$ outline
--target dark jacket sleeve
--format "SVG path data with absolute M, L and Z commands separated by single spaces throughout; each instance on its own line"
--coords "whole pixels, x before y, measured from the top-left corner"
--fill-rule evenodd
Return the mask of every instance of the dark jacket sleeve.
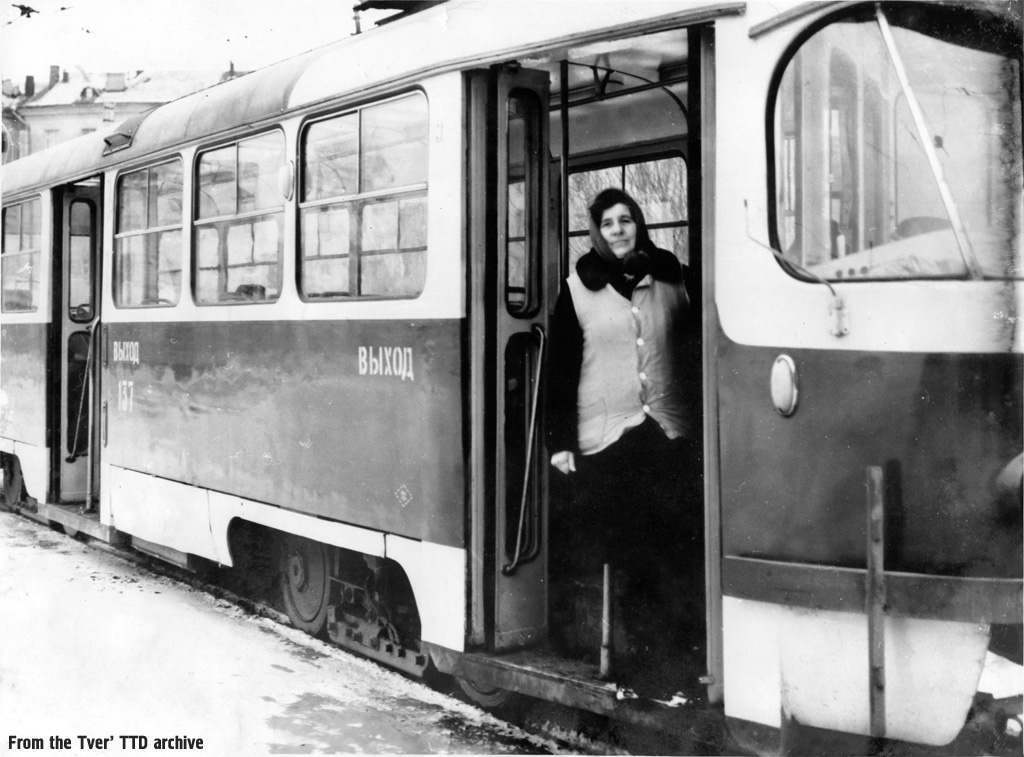
M 547 381 L 546 434 L 549 453 L 566 450 L 578 452 L 578 422 L 577 399 L 583 352 L 583 335 L 568 286 L 563 286 L 556 303 L 555 311 L 551 322 L 547 366 Z

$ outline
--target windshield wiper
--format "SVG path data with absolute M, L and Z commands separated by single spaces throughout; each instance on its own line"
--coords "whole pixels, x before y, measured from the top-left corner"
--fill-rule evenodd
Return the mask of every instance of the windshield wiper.
M 911 86 L 904 64 L 895 44 L 891 29 L 880 3 L 876 3 L 876 17 L 886 48 L 915 124 L 933 176 L 936 182 L 946 212 L 950 220 L 957 245 L 971 279 L 982 279 L 981 268 L 962 221 L 960 213 L 944 176 L 932 138 L 915 93 Z

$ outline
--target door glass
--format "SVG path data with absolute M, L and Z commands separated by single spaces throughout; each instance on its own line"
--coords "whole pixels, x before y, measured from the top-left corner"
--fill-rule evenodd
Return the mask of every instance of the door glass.
M 508 106 L 508 192 L 506 224 L 506 279 L 505 284 L 506 306 L 510 314 L 522 317 L 531 316 L 536 311 L 538 302 L 538 257 L 541 229 L 541 190 L 537 168 L 537 154 L 541 147 L 539 136 L 539 115 L 543 110 L 535 93 L 524 90 L 513 90 L 510 94 Z
M 90 405 L 87 401 L 90 342 L 91 336 L 86 332 L 80 331 L 70 335 L 67 348 L 67 415 L 66 442 L 69 455 L 73 458 L 87 453 Z
M 71 202 L 70 211 L 69 259 L 68 317 L 73 321 L 81 323 L 91 321 L 93 312 L 93 289 L 92 268 L 94 229 L 94 210 L 91 203 L 80 200 Z

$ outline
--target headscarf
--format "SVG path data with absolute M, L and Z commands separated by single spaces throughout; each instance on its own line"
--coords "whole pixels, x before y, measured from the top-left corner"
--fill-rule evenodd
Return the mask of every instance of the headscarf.
M 649 256 L 652 245 L 642 209 L 629 194 L 619 188 L 608 188 L 599 193 L 588 208 L 590 221 L 589 230 L 593 248 L 601 258 L 617 270 L 621 270 L 627 274 L 640 277 L 649 272 Z M 600 229 L 602 217 L 607 210 L 618 204 L 626 205 L 637 227 L 637 231 L 634 249 L 621 259 L 616 256 L 602 235 Z

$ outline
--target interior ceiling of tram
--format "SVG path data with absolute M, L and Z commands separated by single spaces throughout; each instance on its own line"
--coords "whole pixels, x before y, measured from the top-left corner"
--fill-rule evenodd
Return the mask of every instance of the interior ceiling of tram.
M 570 97 L 591 94 L 608 72 L 612 72 L 607 84 L 608 93 L 623 88 L 633 88 L 644 84 L 679 78 L 684 75 L 687 56 L 687 29 L 674 29 L 636 37 L 606 40 L 576 47 L 565 47 L 550 51 L 543 55 L 519 61 L 524 67 L 547 70 L 550 74 L 552 94 L 560 94 L 561 84 L 560 64 L 562 60 L 569 60 L 568 74 Z
M 551 147 L 553 155 L 560 155 L 561 61 L 570 61 L 567 69 L 570 112 L 570 155 L 594 154 L 685 137 L 687 129 L 685 109 L 686 96 L 687 29 L 674 29 L 652 34 L 609 40 L 573 47 L 558 48 L 543 55 L 519 61 L 524 67 L 548 71 L 551 88 Z

